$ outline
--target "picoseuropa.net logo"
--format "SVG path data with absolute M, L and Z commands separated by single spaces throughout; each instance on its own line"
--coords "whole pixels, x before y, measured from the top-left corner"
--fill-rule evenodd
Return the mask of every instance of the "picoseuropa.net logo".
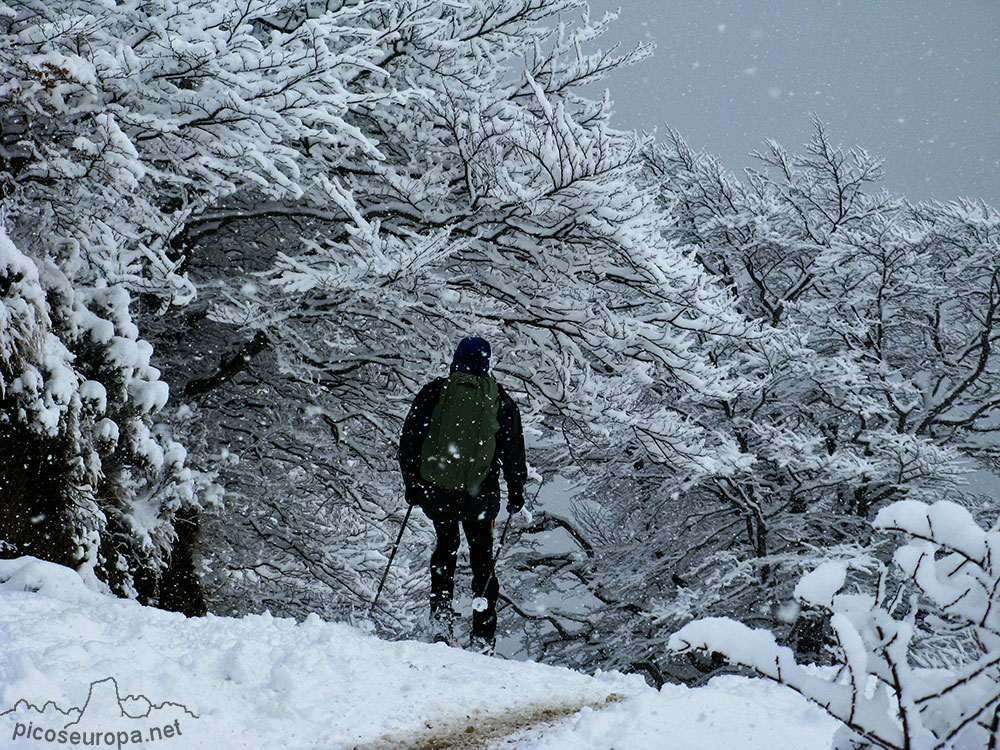
M 186 730 L 191 735 L 191 721 L 199 718 L 182 704 L 171 702 L 154 704 L 143 695 L 121 696 L 117 681 L 112 676 L 91 683 L 86 701 L 82 707 L 62 708 L 52 701 L 48 701 L 40 708 L 23 699 L 16 702 L 13 708 L 0 713 L 12 748 L 36 748 L 50 746 L 109 747 L 118 748 L 183 738 Z

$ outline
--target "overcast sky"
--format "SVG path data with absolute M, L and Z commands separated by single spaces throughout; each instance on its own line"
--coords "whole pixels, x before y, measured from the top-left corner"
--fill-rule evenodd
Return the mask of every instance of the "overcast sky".
M 885 159 L 885 188 L 913 199 L 983 198 L 1000 208 L 1000 0 L 589 0 L 593 16 L 621 7 L 619 18 L 599 44 L 605 48 L 616 40 L 633 47 L 639 40 L 656 43 L 654 56 L 605 80 L 599 87 L 610 89 L 617 127 L 648 131 L 666 124 L 677 128 L 692 147 L 708 150 L 737 172 L 752 162 L 746 155 L 772 137 L 794 152 L 809 138 L 813 112 L 828 124 L 832 139 L 846 146 L 860 145 Z

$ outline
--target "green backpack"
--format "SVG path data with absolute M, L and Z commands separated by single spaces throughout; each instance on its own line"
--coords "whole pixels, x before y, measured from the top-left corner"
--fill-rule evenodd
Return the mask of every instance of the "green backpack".
M 420 475 L 423 479 L 447 490 L 473 491 L 483 482 L 491 467 L 496 446 L 496 433 L 499 427 L 497 416 L 499 400 L 498 386 L 494 378 L 457 372 L 451 374 L 442 387 L 440 398 L 432 413 L 428 434 L 422 446 Z

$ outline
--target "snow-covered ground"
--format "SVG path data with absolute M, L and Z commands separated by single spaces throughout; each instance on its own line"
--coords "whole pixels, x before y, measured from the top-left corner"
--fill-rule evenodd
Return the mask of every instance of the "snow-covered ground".
M 439 645 L 383 641 L 348 626 L 311 617 L 302 623 L 263 615 L 190 619 L 92 591 L 74 571 L 28 557 L 0 564 L 0 748 L 110 747 L 217 748 L 328 748 L 461 747 L 639 749 L 811 750 L 829 747 L 835 722 L 786 688 L 756 680 L 725 676 L 698 690 L 669 685 L 656 692 L 635 675 L 605 674 L 588 676 L 562 668 L 484 657 Z

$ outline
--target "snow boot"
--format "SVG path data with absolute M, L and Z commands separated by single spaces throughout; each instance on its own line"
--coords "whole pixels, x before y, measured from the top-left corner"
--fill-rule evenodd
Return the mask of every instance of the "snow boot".
M 430 634 L 432 643 L 445 643 L 451 646 L 457 646 L 458 644 L 454 636 L 454 622 L 461 614 L 454 611 L 450 607 L 431 611 L 430 618 Z
M 491 656 L 495 656 L 495 639 L 486 637 L 479 635 L 472 635 L 469 650 L 483 655 Z

